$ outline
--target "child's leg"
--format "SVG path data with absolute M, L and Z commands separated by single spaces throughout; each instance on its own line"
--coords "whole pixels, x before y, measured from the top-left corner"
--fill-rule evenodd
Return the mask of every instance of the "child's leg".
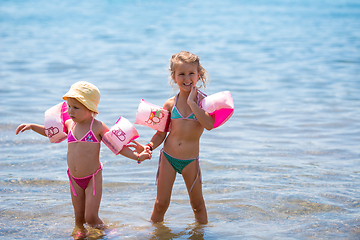
M 82 230 L 84 230 L 84 226 L 83 225 L 85 222 L 85 191 L 75 183 L 75 182 L 71 177 L 72 184 L 76 192 L 77 196 L 74 196 L 71 186 L 70 185 L 70 190 L 72 202 L 74 208 L 75 220 L 75 225 Z
M 162 222 L 165 214 L 169 206 L 171 198 L 172 187 L 176 177 L 176 173 L 171 164 L 167 160 L 161 152 L 161 157 L 157 187 L 157 196 L 155 202 L 153 211 L 150 220 L 154 223 Z
M 85 190 L 85 221 L 91 226 L 97 228 L 101 228 L 101 229 L 105 227 L 103 222 L 99 217 L 98 213 L 99 213 L 100 204 L 102 195 L 102 171 L 99 171 L 95 176 L 95 195 L 93 195 L 93 179 L 90 180 L 89 184 Z
M 197 161 L 194 161 L 191 163 L 183 169 L 182 173 L 188 192 L 190 198 L 190 202 L 194 212 L 196 221 L 197 221 L 202 224 L 206 224 L 208 221 L 207 217 L 207 213 L 205 203 L 202 192 L 202 185 L 200 180 L 200 176 L 198 176 L 200 169 Z M 193 187 L 190 193 L 190 190 L 193 185 Z M 195 185 L 194 183 L 195 180 Z

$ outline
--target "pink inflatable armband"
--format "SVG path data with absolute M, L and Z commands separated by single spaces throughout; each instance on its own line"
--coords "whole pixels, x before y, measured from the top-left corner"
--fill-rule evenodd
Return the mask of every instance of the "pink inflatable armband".
M 51 143 L 59 143 L 66 139 L 67 137 L 67 130 L 65 125 L 65 121 L 71 118 L 69 117 L 68 113 L 67 104 L 66 102 L 62 102 L 52 107 L 45 112 L 44 125 L 45 129 L 45 133 L 50 140 Z
M 123 117 L 120 117 L 114 126 L 111 127 L 108 132 L 105 133 L 102 139 L 104 143 L 113 153 L 117 155 L 121 151 L 123 147 L 129 143 L 132 139 L 133 140 L 140 136 L 134 126 L 130 123 L 130 121 Z
M 142 99 L 140 103 L 138 108 L 136 117 L 135 124 L 143 125 L 162 132 L 168 132 L 169 130 L 170 118 L 170 112 L 165 109 L 161 108 L 161 107 L 150 103 Z
M 202 100 L 200 104 L 201 108 L 207 112 L 212 116 L 214 116 L 215 120 L 215 122 L 213 128 L 216 128 L 220 126 L 226 122 L 232 115 L 234 111 L 234 105 L 232 97 L 230 91 L 223 91 L 206 97 Z

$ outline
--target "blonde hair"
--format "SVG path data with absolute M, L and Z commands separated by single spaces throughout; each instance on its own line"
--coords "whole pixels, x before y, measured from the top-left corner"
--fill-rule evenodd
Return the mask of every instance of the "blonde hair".
M 187 51 L 182 51 L 180 52 L 172 55 L 171 59 L 170 60 L 170 66 L 169 70 L 171 73 L 170 78 L 170 82 L 173 86 L 174 84 L 174 80 L 173 78 L 177 64 L 182 63 L 184 63 L 197 64 L 198 68 L 198 71 L 200 74 L 199 80 L 202 82 L 202 85 L 199 87 L 204 86 L 205 89 L 206 87 L 206 83 L 208 82 L 209 76 L 208 72 L 203 68 L 200 62 L 200 58 L 196 55 Z

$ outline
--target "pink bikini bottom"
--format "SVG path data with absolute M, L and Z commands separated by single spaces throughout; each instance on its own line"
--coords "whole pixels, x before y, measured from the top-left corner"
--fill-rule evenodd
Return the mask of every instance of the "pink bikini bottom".
M 91 179 L 93 179 L 93 195 L 95 195 L 95 179 L 94 179 L 96 174 L 101 170 L 103 166 L 101 162 L 100 168 L 94 173 L 90 175 L 85 177 L 79 178 L 74 177 L 70 172 L 68 168 L 67 172 L 69 179 L 72 191 L 74 195 L 74 196 L 78 196 L 77 195 L 72 183 L 71 178 L 76 182 L 78 186 L 85 190 L 87 187 Z

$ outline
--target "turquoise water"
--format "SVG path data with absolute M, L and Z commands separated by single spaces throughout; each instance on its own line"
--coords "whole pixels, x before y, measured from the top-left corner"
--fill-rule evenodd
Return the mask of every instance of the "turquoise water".
M 25 122 L 42 123 L 45 110 L 61 101 L 62 96 L 74 82 L 84 79 L 98 86 L 102 95 L 97 118 L 111 127 L 121 115 L 134 123 L 137 107 L 141 99 L 160 105 L 175 92 L 168 83 L 168 61 L 172 54 L 185 49 L 201 56 L 201 61 L 212 77 L 206 91 L 210 94 L 225 90 L 231 90 L 236 108 L 233 117 L 220 128 L 204 133 L 201 140 L 200 164 L 202 169 L 204 198 L 208 209 L 209 223 L 203 226 L 196 225 L 182 178 L 178 176 L 174 186 L 172 201 L 163 225 L 152 225 L 149 221 L 156 194 L 155 178 L 159 153 L 155 150 L 152 160 L 139 165 L 121 156 L 116 156 L 102 144 L 101 160 L 104 164 L 103 177 L 103 198 L 100 209 L 100 216 L 110 227 L 103 233 L 92 231 L 89 239 L 360 239 L 360 194 L 359 190 L 360 154 L 360 4 L 354 0 L 316 0 L 288 1 L 284 0 L 232 1 L 108 1 L 0 1 L 0 214 L 0 239 L 70 239 L 74 224 L 74 218 L 66 172 L 66 143 L 50 144 L 47 139 L 32 132 L 14 136 L 16 125 Z M 140 135 L 139 141 L 146 143 L 155 132 L 151 129 L 136 125 Z

